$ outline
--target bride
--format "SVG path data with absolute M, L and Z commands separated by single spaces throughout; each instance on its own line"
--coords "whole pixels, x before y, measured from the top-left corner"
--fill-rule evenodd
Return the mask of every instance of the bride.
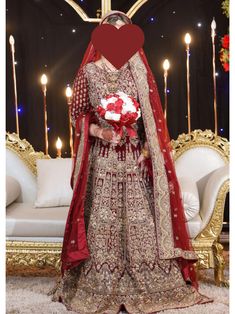
M 123 307 L 129 314 L 154 313 L 165 309 L 180 308 L 214 301 L 199 293 L 197 279 L 194 264 L 197 258 L 190 241 L 182 204 L 182 200 L 171 154 L 170 140 L 161 107 L 157 86 L 142 48 L 118 70 L 103 56 L 98 53 L 90 42 L 74 83 L 71 117 L 75 132 L 75 139 L 71 185 L 73 189 L 73 195 L 66 223 L 61 258 L 61 274 L 55 286 L 47 295 L 52 295 L 52 300 L 62 302 L 68 310 L 72 310 L 81 314 L 117 314 Z M 137 134 L 132 138 L 123 126 L 123 136 L 118 136 L 113 127 L 97 114 L 96 108 L 104 97 L 117 91 L 121 91 L 133 97 L 140 103 L 141 115 L 134 125 Z M 108 23 L 118 28 L 132 22 L 123 12 L 112 11 L 104 16 L 101 23 Z

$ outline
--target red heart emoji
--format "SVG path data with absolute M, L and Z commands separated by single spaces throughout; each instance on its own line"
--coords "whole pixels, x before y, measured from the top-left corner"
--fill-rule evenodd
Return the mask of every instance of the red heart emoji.
M 122 67 L 143 45 L 144 41 L 144 34 L 140 27 L 136 26 L 138 25 L 128 24 L 123 26 L 118 29 L 114 26 L 109 24 L 104 24 L 95 28 L 91 36 L 91 40 L 94 47 L 113 65 L 118 69 Z

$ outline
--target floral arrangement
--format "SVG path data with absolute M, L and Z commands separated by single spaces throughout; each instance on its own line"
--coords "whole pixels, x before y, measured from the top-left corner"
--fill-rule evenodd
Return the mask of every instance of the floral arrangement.
M 228 34 L 223 36 L 221 40 L 222 47 L 220 51 L 220 60 L 225 71 L 226 72 L 230 71 L 229 70 L 229 36 Z
M 220 50 L 220 60 L 225 71 L 226 72 L 230 71 L 229 70 L 229 43 L 230 37 L 229 39 L 229 34 L 227 34 L 222 37 L 221 42 L 222 46 Z M 222 2 L 222 6 L 223 14 L 225 14 L 228 19 L 229 17 L 229 0 L 225 0 Z
M 135 98 L 124 93 L 120 91 L 117 92 L 112 94 L 107 95 L 105 98 L 101 99 L 101 104 L 97 108 L 97 112 L 101 118 L 105 119 L 110 125 L 114 126 L 114 129 L 118 135 L 122 136 L 123 130 L 123 126 L 125 126 L 127 132 L 130 137 L 136 137 L 136 130 L 132 126 L 140 116 L 141 114 L 140 109 L 140 105 Z

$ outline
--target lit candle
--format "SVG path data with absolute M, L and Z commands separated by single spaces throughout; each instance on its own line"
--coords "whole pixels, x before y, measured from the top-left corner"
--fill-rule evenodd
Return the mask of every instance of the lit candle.
M 164 116 L 167 121 L 167 83 L 168 71 L 170 67 L 170 64 L 168 59 L 165 59 L 163 63 L 164 75 L 164 97 L 165 101 L 164 110 Z
M 60 138 L 58 137 L 56 142 L 57 154 L 58 158 L 61 158 L 61 154 L 62 142 Z
M 69 85 L 67 85 L 66 92 L 67 101 L 68 107 L 69 125 L 70 141 L 70 148 L 71 158 L 73 155 L 73 131 L 71 117 L 71 104 L 72 94 L 72 90 Z
M 46 74 L 43 74 L 41 77 L 41 82 L 43 90 L 43 92 L 46 92 L 46 87 L 48 80 Z
M 185 40 L 186 47 L 187 59 L 186 63 L 187 73 L 187 109 L 188 115 L 187 113 L 188 119 L 188 133 L 192 132 L 191 131 L 191 120 L 190 103 L 190 75 L 189 62 L 190 50 L 189 46 L 191 42 L 191 37 L 189 33 L 186 33 L 184 40 Z
M 189 33 L 186 33 L 185 38 L 185 42 L 188 46 L 191 42 L 191 37 Z
M 18 108 L 17 90 L 16 72 L 15 69 L 16 64 L 15 57 L 15 41 L 13 36 L 11 35 L 10 34 L 9 41 L 11 47 L 12 59 L 12 72 L 13 76 L 14 94 L 15 109 L 16 123 L 16 132 L 18 135 L 19 137 L 19 125 Z
M 212 33 L 211 36 L 214 37 L 215 37 L 215 35 L 216 23 L 214 17 L 211 24 Z
M 215 33 L 216 27 L 216 23 L 214 17 L 211 24 L 211 28 L 212 46 L 212 57 L 213 75 L 213 89 L 214 95 L 213 99 L 214 113 L 214 122 L 215 130 L 215 134 L 216 136 L 218 132 L 217 117 L 217 105 L 216 88 L 216 73 L 215 56 L 215 41 L 216 31 Z
M 67 84 L 66 91 L 66 96 L 68 100 L 69 103 L 71 100 L 72 94 L 72 90 L 70 86 L 68 85 Z
M 47 84 L 48 80 L 46 75 L 44 73 L 41 77 L 41 82 L 43 94 L 43 99 L 44 117 L 44 125 L 45 143 L 45 154 L 48 155 L 48 136 L 47 119 L 47 107 L 46 98 Z

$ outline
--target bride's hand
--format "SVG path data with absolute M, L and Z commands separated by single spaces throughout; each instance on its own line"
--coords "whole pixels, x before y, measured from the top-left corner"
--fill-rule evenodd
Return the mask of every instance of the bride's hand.
M 101 133 L 101 137 L 105 140 L 113 143 L 119 143 L 119 142 L 121 138 L 119 135 L 117 135 L 115 131 L 114 131 L 110 128 L 103 128 Z

